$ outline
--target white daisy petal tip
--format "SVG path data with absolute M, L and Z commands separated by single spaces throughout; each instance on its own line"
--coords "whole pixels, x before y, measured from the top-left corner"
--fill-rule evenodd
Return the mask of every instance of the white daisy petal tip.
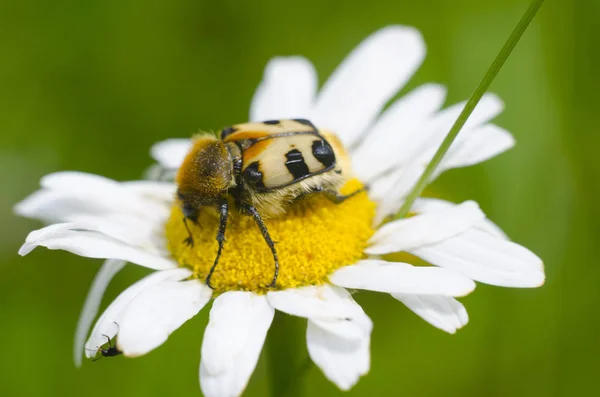
M 415 27 L 403 25 L 390 25 L 380 29 L 370 36 L 367 40 L 387 40 L 390 45 L 390 48 L 394 48 L 397 43 L 403 43 L 406 47 L 405 51 L 413 50 L 417 54 L 416 58 L 424 58 L 426 51 L 426 43 L 420 31 Z
M 231 291 L 218 296 L 215 300 L 211 309 L 209 323 L 205 331 L 201 351 L 201 362 L 199 374 L 201 389 L 206 397 L 237 396 L 242 393 L 258 361 L 259 356 L 274 315 L 274 309 L 268 302 L 265 296 L 241 291 Z
M 285 71 L 286 73 L 297 72 L 313 74 L 314 72 L 314 66 L 307 58 L 297 55 L 290 56 L 277 56 L 271 59 L 266 66 L 264 74 L 267 79 Z
M 488 99 L 489 103 L 489 107 L 496 110 L 497 113 L 499 114 L 503 112 L 505 108 L 505 103 L 500 96 L 494 93 L 490 92 L 489 92 L 484 95 L 487 101 Z
M 465 124 L 464 131 L 471 129 L 474 127 L 480 126 L 488 122 L 496 117 L 503 112 L 505 105 L 502 99 L 497 95 L 493 93 L 485 93 L 471 115 Z M 451 107 L 457 111 L 461 111 L 467 103 L 462 101 L 460 104 Z
M 35 193 L 34 193 L 14 205 L 12 209 L 14 214 L 23 217 L 28 218 L 33 217 L 32 202 L 34 198 Z
M 466 309 L 460 302 L 453 298 L 444 296 L 428 295 L 390 294 L 396 299 L 405 304 L 410 310 L 435 327 L 444 331 L 450 334 L 454 334 L 468 323 L 469 319 Z
M 450 293 L 449 296 L 458 297 L 463 297 L 468 295 L 473 292 L 476 288 L 476 282 L 466 277 L 462 280 L 462 284 L 461 287 L 457 287 L 457 291 L 453 293 Z
M 504 239 L 502 235 L 488 232 L 489 224 L 485 223 L 479 223 L 474 227 L 459 234 L 431 245 L 423 246 L 408 250 L 408 252 L 434 265 L 439 266 L 466 276 L 475 281 L 496 286 L 514 288 L 534 288 L 543 285 L 545 276 L 542 260 L 530 250 L 514 242 Z
M 546 278 L 543 261 L 540 260 L 532 264 L 532 268 L 522 272 L 520 283 L 518 283 L 513 287 L 530 288 L 537 288 L 541 287 L 545 284 Z
M 20 247 L 18 251 L 18 255 L 22 256 L 26 256 L 27 255 L 34 249 L 35 249 L 36 245 L 30 244 L 26 242 Z
M 376 31 L 360 43 L 343 61 L 324 84 L 313 108 L 312 121 L 321 127 L 334 131 L 345 145 L 352 146 L 376 119 L 385 105 L 406 83 L 422 63 L 426 53 L 424 41 L 419 31 L 411 27 L 392 25 Z
M 35 248 L 39 246 L 43 246 L 43 241 L 47 238 L 73 227 L 75 225 L 71 223 L 61 223 L 52 225 L 36 230 L 30 232 L 26 238 L 24 244 L 20 248 L 18 252 L 19 256 L 24 256 L 32 252 Z
M 150 150 L 151 157 L 155 159 L 161 166 L 167 169 L 175 169 L 179 168 L 191 146 L 193 140 L 186 138 L 173 138 L 155 143 Z
M 545 283 L 546 279 L 545 273 L 543 270 L 539 272 L 537 279 L 534 279 L 534 281 L 532 284 L 534 288 L 542 287 Z M 543 262 L 542 265 L 543 267 Z
M 545 283 L 546 277 L 544 264 L 541 258 L 525 247 L 510 241 L 505 243 L 512 246 L 514 251 L 520 253 L 519 259 L 520 261 L 519 266 L 513 271 L 515 272 L 514 277 L 515 280 L 514 285 L 505 285 L 509 287 L 522 288 L 537 288 L 543 286 Z
M 370 331 L 362 333 L 355 338 L 340 337 L 338 331 L 330 332 L 336 328 L 335 323 L 329 324 L 327 328 L 322 328 L 319 323 L 309 319 L 307 329 L 307 348 L 312 361 L 321 369 L 326 377 L 339 388 L 344 391 L 351 389 L 361 377 L 367 374 L 370 368 Z M 348 326 L 343 321 L 338 321 L 336 326 L 344 328 Z
M 270 60 L 265 69 L 263 78 L 252 99 L 250 110 L 250 121 L 262 121 L 272 119 L 295 118 L 310 118 L 310 114 L 317 88 L 318 80 L 316 70 L 309 60 L 301 56 L 290 56 L 286 57 L 276 57 Z

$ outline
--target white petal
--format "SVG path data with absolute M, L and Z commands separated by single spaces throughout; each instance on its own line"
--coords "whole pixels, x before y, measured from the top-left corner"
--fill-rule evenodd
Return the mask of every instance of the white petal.
M 403 203 L 406 196 L 414 186 L 421 176 L 424 168 L 419 165 L 408 165 L 397 170 L 383 177 L 378 178 L 369 188 L 369 194 L 371 198 L 379 204 L 376 211 L 376 216 L 374 220 L 374 225 L 379 225 L 387 216 L 395 214 L 400 208 Z
M 154 144 L 151 148 L 150 152 L 152 157 L 163 167 L 167 169 L 178 169 L 181 165 L 192 145 L 192 140 L 185 138 L 175 138 L 173 139 L 168 139 Z
M 126 262 L 121 260 L 109 259 L 102 266 L 96 275 L 89 290 L 77 324 L 74 341 L 73 359 L 76 367 L 80 367 L 82 363 L 82 356 L 84 345 L 94 319 L 98 313 L 102 298 L 108 285 L 114 276 L 125 266 Z
M 453 298 L 445 296 L 433 295 L 392 294 L 392 296 L 403 303 L 416 314 L 432 325 L 449 333 L 453 334 L 468 323 L 468 315 L 466 309 L 460 302 Z
M 158 254 L 164 251 L 165 244 L 164 229 L 163 223 L 158 223 L 127 214 L 108 214 L 100 215 L 78 214 L 74 214 L 66 217 L 68 222 L 74 225 L 79 229 L 102 233 L 107 236 L 135 247 L 145 249 L 154 254 Z M 70 227 L 71 230 L 76 227 Z
M 476 228 L 485 232 L 494 237 L 506 240 L 510 240 L 509 238 L 500 227 L 490 220 L 486 218 L 484 221 L 477 224 Z
M 397 211 L 403 199 L 421 175 L 465 105 L 465 102 L 444 109 L 418 128 L 418 134 L 415 134 L 394 152 L 395 170 L 388 175 L 372 178 L 370 185 L 375 185 L 371 194 L 380 204 L 377 217 L 379 221 Z M 484 134 L 494 136 L 489 142 L 479 143 L 479 137 L 472 147 L 469 142 L 482 127 L 478 127 L 501 112 L 503 108 L 503 102 L 493 94 L 485 94 L 464 126 L 450 149 L 456 153 L 453 157 L 444 161 L 448 162 L 446 166 L 442 164 L 434 174 L 431 181 L 445 170 L 455 166 L 465 166 L 484 160 L 505 150 L 512 145 L 510 136 L 496 130 L 492 131 L 488 128 L 484 128 Z M 383 184 L 377 183 L 380 178 L 384 180 Z M 482 152 L 472 152 L 477 149 Z
M 379 229 L 370 240 L 371 246 L 364 251 L 368 254 L 375 255 L 408 250 L 442 241 L 466 230 L 484 219 L 485 215 L 479 208 L 476 202 L 467 201 L 459 205 L 426 213 L 408 218 L 396 220 L 386 224 Z
M 372 329 L 372 322 L 362 309 L 345 289 L 332 285 L 322 285 L 268 292 L 267 297 L 270 304 L 276 309 L 289 314 L 307 318 L 312 320 L 322 328 L 346 338 L 355 338 Z
M 98 175 L 75 171 L 63 171 L 45 175 L 40 181 L 40 185 L 44 188 L 52 190 L 56 190 L 71 191 L 75 190 L 91 192 L 92 191 L 102 193 L 108 191 L 113 193 L 119 191 L 120 187 L 118 182 L 102 176 Z
M 158 163 L 153 163 L 144 170 L 143 175 L 143 179 L 145 180 L 160 181 L 173 183 L 177 173 L 177 169 L 168 169 L 164 167 Z
M 146 193 L 151 189 L 157 190 L 159 186 L 172 188 L 173 184 L 168 184 L 157 182 L 146 181 L 124 182 L 118 182 L 102 176 L 80 172 L 72 171 L 64 171 L 46 175 L 41 179 L 40 184 L 44 189 L 57 192 L 62 192 L 65 196 L 80 197 L 86 197 L 88 200 L 113 203 L 117 199 L 119 204 L 114 207 L 126 206 L 130 209 L 143 214 L 147 211 L 163 210 L 165 207 L 164 203 L 160 204 L 151 201 L 145 200 L 144 195 L 138 194 L 137 190 L 130 187 L 133 185 L 145 185 Z M 119 211 L 119 209 L 113 209 L 113 211 Z
M 136 181 L 122 182 L 122 185 L 127 189 L 141 196 L 161 202 L 172 203 L 174 200 L 177 187 L 175 183 L 163 181 L 157 181 L 140 180 Z
M 197 314 L 208 302 L 212 295 L 212 290 L 199 280 L 194 279 L 186 281 L 163 281 L 145 289 L 136 296 L 123 312 L 117 342 L 118 348 L 127 356 L 139 356 L 145 354 L 164 343 L 172 332 L 177 329 L 186 321 Z
M 456 204 L 442 199 L 421 197 L 415 201 L 411 209 L 412 212 L 419 213 L 426 213 L 431 211 L 449 208 L 456 205 Z M 486 218 L 485 220 L 477 224 L 476 228 L 484 231 L 493 236 L 504 239 L 509 240 L 508 236 L 502 231 L 502 229 L 490 220 Z
M 46 223 L 66 222 L 71 216 L 78 214 L 92 214 L 97 215 L 101 214 L 124 213 L 146 219 L 166 218 L 168 209 L 151 202 L 147 203 L 140 200 L 128 200 L 118 196 L 96 195 L 83 192 L 67 192 L 48 190 L 38 190 L 16 205 L 14 209 L 15 213 L 21 216 L 40 220 Z
M 248 292 L 235 291 L 225 293 L 216 298 L 211 309 L 209 323 L 205 331 L 202 347 L 202 354 L 200 370 L 200 384 L 205 397 L 220 397 L 237 396 L 242 393 L 256 365 L 269 328 L 273 318 L 274 310 L 269 304 L 265 296 L 261 296 Z
M 72 172 L 49 174 L 41 180 L 45 188 L 34 193 L 16 205 L 14 209 L 16 213 L 22 216 L 38 219 L 48 223 L 63 222 L 75 214 L 89 214 L 93 215 L 119 213 L 137 216 L 141 218 L 156 221 L 164 220 L 169 214 L 170 206 L 155 200 L 150 200 L 128 188 L 123 184 L 95 175 Z
M 363 260 L 354 265 L 342 267 L 331 275 L 329 279 L 332 283 L 345 288 L 370 290 L 379 292 L 452 296 L 465 296 L 474 290 L 475 284 L 472 280 L 458 273 L 445 269 L 433 267 L 415 267 L 406 263 L 390 262 L 379 260 Z
M 342 390 L 348 390 L 355 385 L 360 377 L 368 373 L 370 366 L 370 332 L 364 332 L 360 338 L 353 339 L 343 338 L 320 327 L 309 319 L 307 329 L 307 345 L 309 354 L 314 363 L 322 370 L 325 376 Z M 342 328 L 345 326 L 343 322 L 338 322 Z
M 134 247 L 100 233 L 86 230 L 84 226 L 73 223 L 51 225 L 32 232 L 28 236 L 26 241 L 20 249 L 19 254 L 23 256 L 29 254 L 36 246 L 43 246 L 51 250 L 61 249 L 84 257 L 108 259 L 119 259 L 153 269 L 159 270 L 173 268 L 177 264 L 171 259 L 154 254 L 143 249 Z
M 85 346 L 85 353 L 88 358 L 92 358 L 96 355 L 98 348 L 107 342 L 107 336 L 112 339 L 119 331 L 119 325 L 122 319 L 124 311 L 131 302 L 141 293 L 146 289 L 152 286 L 165 281 L 178 281 L 189 277 L 192 273 L 189 269 L 183 268 L 176 268 L 152 273 L 134 284 L 121 293 L 108 307 L 103 313 L 97 321 Z
M 468 130 L 488 122 L 500 114 L 501 114 L 504 109 L 504 103 L 500 97 L 493 93 L 488 92 L 484 94 L 477 106 L 463 127 L 464 130 Z M 456 119 L 466 104 L 466 100 L 448 108 L 454 114 Z M 453 120 L 451 124 L 453 124 L 455 120 Z
M 317 76 L 314 67 L 307 59 L 297 56 L 292 57 L 278 57 L 271 60 L 266 67 L 263 79 L 256 91 L 251 104 L 250 121 L 262 121 L 274 119 L 295 118 L 310 118 L 310 112 L 317 88 Z
M 368 193 L 370 198 L 375 201 L 379 203 L 385 199 L 386 195 L 394 185 L 397 178 L 395 172 L 390 172 L 383 175 L 379 176 L 369 183 L 368 188 Z M 403 170 L 407 168 L 402 168 Z
M 449 169 L 468 166 L 480 163 L 489 159 L 513 147 L 516 142 L 509 132 L 493 124 L 487 124 L 469 131 L 468 135 L 456 140 L 452 145 L 442 161 L 438 170 L 438 174 Z
M 419 32 L 413 28 L 400 26 L 389 26 L 376 32 L 363 41 L 342 63 L 324 85 L 317 101 L 313 121 L 318 127 L 330 129 L 338 134 L 346 146 L 351 146 L 376 118 L 384 106 L 410 78 L 419 67 L 425 55 L 425 45 Z
M 102 189 L 97 187 L 88 192 L 80 191 L 78 187 L 65 191 L 43 189 L 28 197 L 15 207 L 15 211 L 21 215 L 42 220 L 48 223 L 66 222 L 86 225 L 86 229 L 97 231 L 128 244 L 149 249 L 155 253 L 164 249 L 164 224 L 170 212 L 170 203 L 155 196 L 159 194 L 164 195 L 167 189 L 173 189 L 173 184 L 145 181 L 118 183 L 91 174 L 67 173 L 52 174 L 44 178 L 43 183 L 47 186 L 66 189 L 68 182 L 77 183 L 78 179 L 88 180 L 87 184 L 112 185 L 114 189 L 108 188 L 106 194 L 101 193 Z
M 319 286 L 310 286 L 277 291 L 268 292 L 267 297 L 271 305 L 276 309 L 289 314 L 301 317 L 317 319 L 330 319 L 341 320 L 358 316 L 364 314 L 362 308 L 356 304 L 348 292 L 342 288 L 326 284 Z
M 487 232 L 475 228 L 433 245 L 422 247 L 407 251 L 435 265 L 450 269 L 465 275 L 474 280 L 493 285 L 509 287 L 538 287 L 544 283 L 545 278 L 542 260 L 526 248 L 518 244 L 491 235 Z
M 435 84 L 426 84 L 414 90 L 394 103 L 382 114 L 363 141 L 352 155 L 353 169 L 361 181 L 371 183 L 376 176 L 398 164 L 397 152 L 402 150 L 419 132 L 419 128 L 442 106 L 446 93 L 445 87 Z
M 399 164 L 407 164 L 418 160 L 424 166 L 428 163 L 435 152 L 466 105 L 466 101 L 445 108 L 422 126 L 422 129 L 397 155 L 399 159 Z M 482 98 L 461 130 L 452 146 L 469 138 L 474 130 L 495 117 L 502 112 L 504 106 L 499 97 L 491 93 L 486 93 Z

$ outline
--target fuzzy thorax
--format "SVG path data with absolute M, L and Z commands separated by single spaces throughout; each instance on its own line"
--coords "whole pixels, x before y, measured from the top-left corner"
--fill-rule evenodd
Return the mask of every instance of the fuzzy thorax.
M 363 258 L 367 242 L 374 232 L 372 224 L 376 205 L 370 201 L 366 193 L 362 192 L 339 204 L 334 203 L 322 195 L 316 194 L 303 198 L 288 206 L 285 214 L 266 220 L 267 227 L 276 245 L 280 266 L 276 289 L 282 289 L 321 284 L 327 281 L 327 276 L 340 267 L 352 264 Z M 273 277 L 274 263 L 272 255 L 253 219 L 232 209 L 227 226 L 224 249 L 217 267 L 211 279 L 211 285 L 217 293 L 233 290 L 241 290 L 265 293 Z M 207 209 L 200 212 L 199 227 L 189 223 L 195 246 L 189 247 L 183 242 L 188 235 L 182 220 L 184 216 L 176 203 L 166 226 L 166 233 L 170 251 L 180 265 L 190 267 L 194 272 L 194 277 L 204 280 L 215 259 L 218 247 L 216 238 L 219 217 L 212 211 Z M 355 191 L 362 186 L 357 180 L 351 180 L 341 190 L 344 195 Z

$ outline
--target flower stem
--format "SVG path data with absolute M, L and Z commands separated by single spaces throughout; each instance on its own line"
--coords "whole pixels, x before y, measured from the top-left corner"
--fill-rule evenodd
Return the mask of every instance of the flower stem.
M 269 366 L 270 386 L 270 391 L 272 396 L 300 397 L 304 395 L 304 385 L 303 378 L 307 371 L 312 366 L 307 354 L 304 341 L 306 337 L 302 319 L 276 312 L 274 323 L 271 328 L 267 340 L 267 350 Z
M 533 0 L 519 22 L 493 62 L 482 80 L 471 96 L 466 105 L 423 173 L 410 192 L 402 206 L 396 215 L 395 219 L 403 218 L 408 214 L 415 200 L 420 196 L 432 175 L 461 129 L 492 82 L 528 26 L 541 6 L 544 0 Z

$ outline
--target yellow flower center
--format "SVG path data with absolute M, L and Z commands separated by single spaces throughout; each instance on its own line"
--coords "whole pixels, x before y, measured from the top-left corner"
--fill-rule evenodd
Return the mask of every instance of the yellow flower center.
M 272 238 L 275 242 L 280 266 L 277 281 L 277 290 L 325 283 L 329 274 L 341 267 L 352 264 L 364 257 L 363 251 L 374 231 L 372 225 L 376 205 L 370 200 L 364 191 L 338 204 L 334 203 L 323 195 L 314 194 L 289 205 L 285 214 L 272 219 L 266 219 L 265 223 Z M 274 275 L 274 259 L 253 218 L 230 210 L 223 251 L 210 283 L 217 293 L 233 290 L 241 290 L 265 293 Z M 180 207 L 176 202 L 172 209 L 171 215 L 166 225 L 166 233 L 169 250 L 180 265 L 190 267 L 194 273 L 194 277 L 204 281 L 215 259 L 218 247 L 216 239 L 219 217 L 212 211 L 201 211 L 198 226 L 188 222 L 195 244 L 191 248 L 183 242 L 188 237 Z M 341 194 L 348 194 L 362 187 L 358 180 L 351 180 L 341 190 Z

